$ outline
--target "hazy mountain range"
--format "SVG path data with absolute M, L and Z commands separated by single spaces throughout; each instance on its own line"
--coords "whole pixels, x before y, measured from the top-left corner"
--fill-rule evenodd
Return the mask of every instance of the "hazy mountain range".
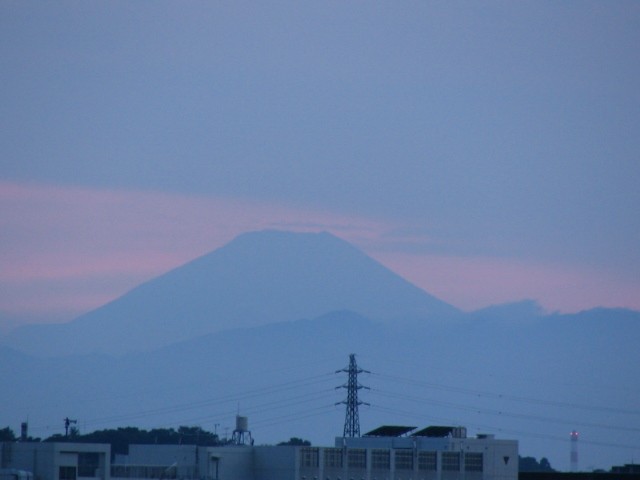
M 336 310 L 351 310 L 374 320 L 405 323 L 444 318 L 460 313 L 454 307 L 439 300 L 411 284 L 344 241 L 327 233 L 301 234 L 273 231 L 243 234 L 223 247 L 143 284 L 117 299 L 66 324 L 25 326 L 12 332 L 4 342 L 27 352 L 49 355 L 76 353 L 121 353 L 153 348 L 220 330 L 316 317 Z
M 549 458 L 555 468 L 568 468 L 568 432 L 580 429 L 583 467 L 627 463 L 640 442 L 637 377 L 640 358 L 637 341 L 640 336 L 640 311 L 597 309 L 572 315 L 543 314 L 535 302 L 527 301 L 465 313 L 419 289 L 342 240 L 326 233 L 306 234 L 267 231 L 242 235 L 226 246 L 137 287 L 120 298 L 67 324 L 22 326 L 0 339 L 0 425 L 16 427 L 28 417 L 34 437 L 60 433 L 64 416 L 78 417 L 80 428 L 88 431 L 114 426 L 172 426 L 196 424 L 230 434 L 237 411 L 248 415 L 258 443 L 285 440 L 294 435 L 327 445 L 342 432 L 343 407 L 335 405 L 346 393 L 334 388 L 346 382 L 344 376 L 334 372 L 347 364 L 349 353 L 357 353 L 360 364 L 373 372 L 361 381 L 371 387 L 360 394 L 371 406 L 360 411 L 363 432 L 384 423 L 417 425 L 457 423 L 469 426 L 470 433 L 484 431 L 521 441 L 521 454 Z

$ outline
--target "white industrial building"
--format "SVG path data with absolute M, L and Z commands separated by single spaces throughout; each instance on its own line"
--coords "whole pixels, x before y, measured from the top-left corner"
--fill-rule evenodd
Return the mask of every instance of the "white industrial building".
M 26 472 L 35 480 L 110 480 L 111 445 L 107 444 L 73 443 L 69 442 L 2 442 L 0 450 L 0 467 L 6 476 L 17 480 L 24 478 L 21 472 Z
M 33 472 L 35 480 L 196 480 L 462 480 L 518 480 L 518 446 L 516 440 L 499 440 L 490 435 L 467 437 L 465 429 L 460 427 L 430 427 L 413 433 L 414 427 L 383 426 L 360 437 L 338 437 L 332 447 L 231 445 L 215 447 L 199 447 L 191 445 L 130 445 L 128 455 L 118 455 L 110 462 L 110 445 L 67 443 L 13 443 L 2 447 L 2 467 L 17 468 Z
M 128 456 L 117 456 L 111 470 L 112 479 L 142 480 L 150 478 L 175 479 L 232 480 L 479 480 L 516 480 L 518 475 L 518 441 L 496 439 L 490 435 L 481 435 L 471 438 L 466 436 L 466 429 L 459 427 L 430 427 L 408 435 L 415 427 L 384 426 L 360 437 L 337 437 L 333 447 L 289 446 L 253 446 L 249 445 L 214 447 L 131 445 Z

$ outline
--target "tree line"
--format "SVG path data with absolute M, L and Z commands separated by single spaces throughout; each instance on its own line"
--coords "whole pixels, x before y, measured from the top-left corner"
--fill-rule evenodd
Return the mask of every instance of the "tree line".
M 207 431 L 197 426 L 181 426 L 177 429 L 171 428 L 156 428 L 149 430 L 140 429 L 136 427 L 126 427 L 114 429 L 105 429 L 82 435 L 77 428 L 71 428 L 68 435 L 60 434 L 55 434 L 43 440 L 30 437 L 26 441 L 95 443 L 107 443 L 111 445 L 112 455 L 119 454 L 128 454 L 129 444 L 151 444 L 174 445 L 181 444 L 203 446 L 220 446 L 230 444 L 230 440 L 221 438 L 215 433 Z M 554 471 L 547 459 L 543 458 L 539 461 L 532 457 L 519 457 L 519 470 L 532 472 L 541 471 Z M 0 442 L 7 441 L 11 442 L 19 440 L 9 426 L 0 430 Z M 296 437 L 292 437 L 287 441 L 281 442 L 276 445 L 289 445 L 310 446 L 312 442 Z
M 181 426 L 176 429 L 172 428 L 154 428 L 150 430 L 141 429 L 136 427 L 124 427 L 100 430 L 85 434 L 81 434 L 77 427 L 70 427 L 68 435 L 56 434 L 44 439 L 30 437 L 25 440 L 31 442 L 66 442 L 110 444 L 112 455 L 119 454 L 128 454 L 129 444 L 189 445 L 206 446 L 221 446 L 231 444 L 231 439 L 221 439 L 217 433 L 204 430 L 198 426 Z M 18 438 L 10 427 L 0 428 L 0 442 L 15 442 Z M 310 446 L 311 442 L 297 437 L 293 437 L 286 441 L 278 443 L 278 445 L 295 445 Z
M 174 445 L 181 444 L 203 446 L 218 446 L 228 444 L 230 440 L 222 439 L 215 433 L 207 431 L 197 426 L 181 426 L 176 429 L 172 428 L 154 428 L 150 430 L 141 429 L 136 427 L 124 427 L 100 430 L 85 434 L 81 434 L 77 428 L 72 427 L 67 435 L 61 434 L 56 434 L 44 439 L 29 437 L 26 441 L 94 443 L 107 443 L 111 445 L 112 454 L 128 454 L 128 445 L 133 444 L 151 444 Z M 0 441 L 15 441 L 19 439 L 9 427 L 0 430 Z

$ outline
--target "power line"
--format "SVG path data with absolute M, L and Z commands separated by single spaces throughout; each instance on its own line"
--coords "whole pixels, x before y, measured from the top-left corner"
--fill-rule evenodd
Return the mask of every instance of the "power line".
M 267 386 L 233 394 L 233 393 L 225 395 L 192 402 L 139 411 L 135 413 L 116 415 L 83 421 L 83 425 L 96 425 L 136 419 L 190 410 L 233 402 L 240 398 L 244 399 L 264 396 L 264 395 L 282 392 L 295 388 L 299 388 L 321 383 L 332 377 L 334 373 L 327 373 L 301 379 L 293 380 L 276 385 Z M 37 426 L 32 428 L 35 431 L 47 429 L 47 427 L 41 427 Z
M 379 374 L 374 373 L 377 377 L 415 386 L 419 386 L 427 388 L 436 389 L 466 394 L 480 397 L 495 398 L 514 401 L 518 402 L 567 408 L 630 415 L 640 415 L 640 410 L 631 410 L 602 406 L 587 405 L 528 397 L 508 394 L 491 392 L 429 382 L 420 381 L 391 375 Z
M 480 424 L 468 421 L 467 425 L 475 428 L 515 435 L 522 437 L 539 438 L 539 439 L 550 440 L 566 443 L 567 439 L 564 437 L 528 431 L 510 429 L 506 428 L 498 427 L 494 425 Z M 451 424 L 455 424 L 459 423 L 457 419 L 446 418 L 442 417 L 430 417 L 426 420 L 424 414 L 418 414 L 394 408 L 383 407 L 375 405 L 371 405 L 370 409 L 386 413 L 391 413 L 395 416 L 401 416 L 409 418 L 413 421 L 419 421 L 425 423 L 435 420 Z M 582 443 L 598 446 L 614 448 L 621 448 L 635 450 L 639 449 L 637 445 L 622 444 L 581 439 Z
M 495 410 L 460 404 L 455 403 L 424 398 L 387 392 L 379 389 L 372 389 L 372 391 L 382 396 L 407 400 L 424 404 L 424 403 L 480 413 L 508 417 L 526 419 L 544 422 L 555 423 L 561 423 L 575 426 L 577 425 L 597 428 L 610 429 L 618 431 L 640 432 L 640 428 L 620 426 L 605 424 L 588 422 L 541 416 L 539 415 L 525 414 L 500 410 Z

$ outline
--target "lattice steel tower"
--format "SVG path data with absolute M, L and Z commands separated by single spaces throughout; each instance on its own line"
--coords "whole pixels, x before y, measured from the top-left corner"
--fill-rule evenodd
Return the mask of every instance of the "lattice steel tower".
M 349 366 L 343 369 L 335 371 L 337 373 L 344 372 L 348 373 L 348 383 L 335 388 L 347 388 L 347 399 L 341 402 L 337 402 L 336 405 L 342 404 L 346 404 L 346 411 L 343 437 L 360 437 L 360 431 L 358 405 L 368 405 L 370 404 L 358 400 L 358 390 L 363 389 L 369 389 L 369 387 L 363 386 L 358 383 L 357 377 L 359 373 L 370 373 L 369 371 L 358 368 L 356 363 L 355 354 L 350 354 L 350 359 Z

